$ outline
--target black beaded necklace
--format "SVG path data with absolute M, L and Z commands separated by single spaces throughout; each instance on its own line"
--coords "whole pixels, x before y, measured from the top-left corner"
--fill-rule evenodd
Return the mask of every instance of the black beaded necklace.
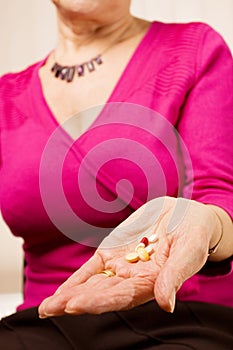
M 76 74 L 77 77 L 82 77 L 84 76 L 86 71 L 90 73 L 95 71 L 96 70 L 96 66 L 103 64 L 103 62 L 102 55 L 112 48 L 115 44 L 120 43 L 121 40 L 126 33 L 129 29 L 129 27 L 127 27 L 116 40 L 109 46 L 100 54 L 90 60 L 87 61 L 80 64 L 69 66 L 64 66 L 56 62 L 52 65 L 51 71 L 55 77 L 60 79 L 69 83 L 73 81 L 73 80 Z
M 72 66 L 63 66 L 55 62 L 51 69 L 51 71 L 57 79 L 58 78 L 59 78 L 68 82 L 68 83 L 73 81 L 76 72 L 78 77 L 82 77 L 85 73 L 85 69 L 87 69 L 89 73 L 95 71 L 96 67 L 96 65 L 100 65 L 103 63 L 102 56 L 103 55 L 99 55 L 94 58 L 81 64 L 76 65 Z

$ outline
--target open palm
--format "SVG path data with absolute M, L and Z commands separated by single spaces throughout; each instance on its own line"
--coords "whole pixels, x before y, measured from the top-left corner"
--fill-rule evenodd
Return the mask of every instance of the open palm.
M 212 229 L 210 222 L 215 223 L 211 211 L 203 205 L 192 201 L 182 201 L 180 207 L 182 215 L 177 210 L 177 199 L 166 197 L 161 203 L 161 199 L 152 200 L 133 214 L 113 231 L 102 243 L 93 256 L 62 285 L 58 289 L 54 295 L 44 300 L 39 308 L 39 313 L 42 318 L 54 315 L 61 315 L 65 313 L 78 314 L 87 313 L 98 314 L 109 311 L 128 309 L 155 298 L 159 305 L 166 311 L 173 311 L 175 299 L 175 294 L 185 280 L 200 270 L 206 260 Z M 138 237 L 145 235 L 153 234 L 155 231 L 158 236 L 158 241 L 153 244 L 153 250 L 149 261 L 139 261 L 135 263 L 129 263 L 125 258 L 126 254 L 134 250 L 138 242 Z M 115 273 L 114 277 L 110 278 L 100 272 L 107 269 Z M 174 218 L 173 228 L 168 235 L 168 226 Z

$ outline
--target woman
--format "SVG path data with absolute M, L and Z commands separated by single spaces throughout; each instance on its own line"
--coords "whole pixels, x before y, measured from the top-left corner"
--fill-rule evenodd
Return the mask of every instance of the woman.
M 232 326 L 232 280 L 231 257 L 233 253 L 232 217 L 233 213 L 232 198 L 232 57 L 221 37 L 209 27 L 201 23 L 177 24 L 150 23 L 133 17 L 129 13 L 130 0 L 54 0 L 58 18 L 58 45 L 44 60 L 19 73 L 1 77 L 1 207 L 3 216 L 14 234 L 22 236 L 25 241 L 25 298 L 17 313 L 1 321 L 0 336 L 4 349 L 56 349 L 127 349 L 182 348 L 203 349 L 208 345 L 215 349 L 231 349 L 233 343 Z M 56 289 L 71 275 L 63 287 Z M 105 236 L 99 249 L 94 250 Z M 67 119 L 75 114 L 78 118 Z M 149 151 L 144 159 L 144 150 Z M 105 235 L 115 227 L 110 235 Z

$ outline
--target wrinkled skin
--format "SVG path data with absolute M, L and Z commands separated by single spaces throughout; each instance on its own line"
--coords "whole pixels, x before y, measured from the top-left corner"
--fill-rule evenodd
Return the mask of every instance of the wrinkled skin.
M 215 214 L 205 205 L 191 200 L 178 199 L 167 197 L 163 197 L 151 201 L 140 208 L 119 226 L 104 240 L 91 259 L 78 270 L 56 291 L 54 295 L 44 300 L 38 309 L 40 317 L 56 316 L 68 313 L 73 314 L 91 313 L 98 314 L 109 311 L 129 309 L 154 298 L 161 308 L 169 312 L 173 312 L 175 304 L 175 294 L 184 281 L 199 271 L 207 260 L 209 244 L 216 222 Z M 155 232 L 159 235 L 159 240 L 153 244 L 154 251 L 151 256 L 149 261 L 145 262 L 130 263 L 126 261 L 125 256 L 128 252 L 133 251 L 138 241 L 144 234 L 148 236 Z M 110 278 L 103 274 L 98 273 L 105 269 L 109 269 L 117 275 Z

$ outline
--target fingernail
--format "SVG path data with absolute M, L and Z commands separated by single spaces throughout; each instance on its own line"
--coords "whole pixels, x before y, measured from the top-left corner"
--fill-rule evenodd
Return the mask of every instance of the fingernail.
M 66 304 L 66 307 L 64 311 L 66 312 L 64 313 L 73 314 L 76 312 L 75 307 L 76 306 L 72 304 L 68 304 L 67 306 Z
M 75 310 L 71 309 L 65 309 L 65 311 L 64 309 L 65 313 L 70 314 L 74 314 L 77 312 Z
M 39 318 L 44 319 L 42 318 L 47 318 L 52 317 L 55 315 L 53 314 L 49 314 L 45 312 L 44 311 L 43 315 L 39 315 Z
M 64 313 L 72 314 L 76 314 L 77 312 L 77 306 L 74 302 L 70 302 L 68 303 L 67 303 L 66 307 L 64 311 L 66 312 Z
M 41 319 L 44 319 L 48 317 L 44 315 L 39 315 L 40 320 Z
M 169 301 L 170 311 L 168 312 L 173 313 L 175 308 L 176 295 L 175 291 L 173 291 L 170 297 Z

